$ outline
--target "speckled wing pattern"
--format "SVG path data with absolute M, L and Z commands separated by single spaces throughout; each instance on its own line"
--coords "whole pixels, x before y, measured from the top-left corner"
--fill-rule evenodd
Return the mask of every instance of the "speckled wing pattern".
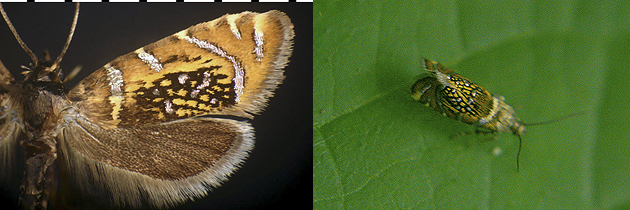
M 248 155 L 254 144 L 253 127 L 246 121 L 263 110 L 274 91 L 284 78 L 283 71 L 292 52 L 293 26 L 290 20 L 284 13 L 275 10 L 264 13 L 245 12 L 238 14 L 229 14 L 209 22 L 199 24 L 117 58 L 84 79 L 67 94 L 68 105 L 60 111 L 58 139 L 63 159 L 77 177 L 78 183 L 82 188 L 92 188 L 109 191 L 115 204 L 138 206 L 144 198 L 158 209 L 206 195 L 210 187 L 217 187 L 233 173 Z
M 469 124 L 480 125 L 480 120 L 487 116 L 494 117 L 493 109 L 497 106 L 493 104 L 493 96 L 486 90 L 480 86 L 461 76 L 437 62 L 427 59 L 423 59 L 423 68 L 429 72 L 419 79 L 414 84 L 411 89 L 413 98 L 442 114 L 451 118 L 456 119 Z

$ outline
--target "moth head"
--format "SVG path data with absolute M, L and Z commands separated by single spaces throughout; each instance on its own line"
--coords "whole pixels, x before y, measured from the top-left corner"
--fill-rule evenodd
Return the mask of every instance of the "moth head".
M 523 124 L 520 122 L 516 124 L 513 127 L 513 133 L 516 135 L 520 135 L 525 133 L 526 132 L 526 128 L 525 128 L 524 124 Z
M 61 82 L 60 78 L 62 75 L 60 66 L 56 63 L 51 60 L 48 52 L 45 52 L 44 57 L 34 64 L 31 62 L 30 67 L 22 66 L 22 68 L 27 69 L 23 73 L 28 81 L 39 82 Z
M 22 66 L 26 71 L 22 73 L 26 75 L 25 81 L 40 82 L 61 82 L 59 78 L 61 73 L 61 69 L 59 65 L 68 48 L 73 36 L 76 25 L 78 20 L 79 8 L 79 4 L 76 4 L 76 7 L 74 15 L 73 22 L 71 26 L 70 31 L 65 44 L 61 52 L 53 62 L 48 52 L 45 52 L 43 59 L 38 59 L 35 54 L 24 42 L 20 37 L 17 32 L 13 25 L 9 19 L 1 5 L 0 6 L 0 12 L 11 31 L 20 45 L 24 50 L 31 58 L 32 62 L 29 67 Z
M 516 135 L 523 135 L 526 131 L 525 125 L 522 122 L 516 115 L 515 111 L 511 106 L 504 102 L 505 98 L 502 96 L 494 95 L 495 101 L 498 101 L 498 107 L 499 109 L 496 116 L 496 129 L 501 132 L 508 132 L 512 133 Z

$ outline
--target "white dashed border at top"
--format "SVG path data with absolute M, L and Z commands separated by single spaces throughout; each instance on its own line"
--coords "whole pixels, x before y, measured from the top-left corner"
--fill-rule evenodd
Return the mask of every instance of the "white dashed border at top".
M 250 2 L 271 3 L 275 2 L 276 3 L 300 2 L 309 3 L 313 3 L 313 0 L 145 0 L 148 2 L 243 2 L 247 3 Z M 43 2 L 41 3 L 48 2 L 102 2 L 105 0 L 2 0 L 2 2 Z M 108 0 L 108 2 L 141 2 L 141 0 Z

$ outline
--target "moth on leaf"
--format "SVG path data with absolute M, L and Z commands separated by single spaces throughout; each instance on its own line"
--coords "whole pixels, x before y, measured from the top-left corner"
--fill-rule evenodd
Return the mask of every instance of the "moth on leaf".
M 488 133 L 495 133 L 500 132 L 511 133 L 519 137 L 519 149 L 517 155 L 517 171 L 519 168 L 518 158 L 521 150 L 521 135 L 526 131 L 524 123 L 517 117 L 512 107 L 505 102 L 505 97 L 492 94 L 482 87 L 463 77 L 439 63 L 425 58 L 422 58 L 422 67 L 427 71 L 424 76 L 417 80 L 411 87 L 411 94 L 414 99 L 440 113 L 446 116 L 477 127 L 477 132 Z
M 516 162 L 517 166 L 517 173 L 520 169 L 520 164 L 519 159 L 522 146 L 522 142 L 521 135 L 526 132 L 525 126 L 541 125 L 556 122 L 571 117 L 583 114 L 583 112 L 577 112 L 546 121 L 531 123 L 524 123 L 517 117 L 513 108 L 505 102 L 505 98 L 503 96 L 492 94 L 482 87 L 467 79 L 438 63 L 429 59 L 422 58 L 422 67 L 426 72 L 411 86 L 411 96 L 417 101 L 450 118 L 472 125 L 476 126 L 476 133 L 511 133 L 517 136 L 519 140 L 519 145 Z M 501 150 L 496 150 L 492 151 L 496 154 L 500 154 Z

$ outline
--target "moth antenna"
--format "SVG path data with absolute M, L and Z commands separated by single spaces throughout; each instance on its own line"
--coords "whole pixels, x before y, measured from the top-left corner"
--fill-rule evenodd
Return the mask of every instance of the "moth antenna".
M 545 121 L 532 123 L 522 123 L 523 125 L 528 126 L 540 125 L 552 123 L 556 122 L 569 118 L 585 114 L 585 112 L 583 111 L 579 112 L 577 112 L 575 113 L 569 114 L 553 119 Z
M 73 36 L 78 20 L 79 8 L 79 4 L 77 1 L 72 25 L 67 39 L 61 52 L 51 66 L 51 69 L 58 69 L 57 67 L 58 67 L 60 63 L 68 48 Z M 59 70 L 55 70 L 58 71 L 60 70 L 60 67 Z
M 30 57 L 32 59 L 33 65 L 34 63 L 36 67 L 38 63 L 38 61 L 37 56 L 30 50 L 20 37 L 17 32 L 10 20 L 8 16 L 3 8 L 3 7 L 0 3 L 0 12 L 2 15 L 5 21 L 9 27 L 11 31 L 20 45 L 26 52 Z
M 517 153 L 517 157 L 516 161 L 517 165 L 517 174 L 520 170 L 520 155 L 522 147 L 522 140 L 520 135 L 517 135 L 519 139 L 519 145 Z

